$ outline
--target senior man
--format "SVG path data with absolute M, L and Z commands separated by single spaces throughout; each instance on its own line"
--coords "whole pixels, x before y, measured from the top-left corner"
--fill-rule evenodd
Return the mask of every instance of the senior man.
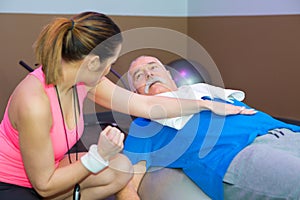
M 211 199 L 300 199 L 300 137 L 299 133 L 300 127 L 280 121 L 261 111 L 253 111 L 254 115 L 241 115 L 221 116 L 208 111 L 203 111 L 194 115 L 170 119 L 152 120 L 137 118 L 131 125 L 125 144 L 124 152 L 134 164 L 145 164 L 147 169 L 151 166 L 157 166 L 171 168 L 179 168 L 207 194 Z M 148 95 L 162 95 L 176 98 L 205 99 L 243 106 L 251 113 L 251 108 L 242 102 L 246 95 L 241 91 L 221 88 L 202 83 L 187 86 L 177 87 L 169 72 L 157 58 L 149 56 L 140 56 L 132 62 L 128 72 L 128 79 L 131 89 L 138 93 Z

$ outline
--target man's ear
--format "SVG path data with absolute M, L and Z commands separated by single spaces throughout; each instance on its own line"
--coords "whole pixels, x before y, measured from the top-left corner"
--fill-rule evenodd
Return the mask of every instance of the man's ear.
M 100 57 L 96 55 L 92 55 L 94 56 L 90 56 L 88 63 L 88 68 L 89 70 L 94 72 L 98 70 L 99 70 L 100 66 Z
M 173 81 L 173 78 L 170 71 L 168 70 L 167 69 L 167 73 L 171 80 L 172 79 Z

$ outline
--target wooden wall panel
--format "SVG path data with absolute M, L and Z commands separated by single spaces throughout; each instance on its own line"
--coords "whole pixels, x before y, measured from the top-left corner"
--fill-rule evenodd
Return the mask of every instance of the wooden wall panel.
M 300 84 L 300 15 L 291 15 L 289 16 L 261 16 L 227 17 L 193 17 L 188 19 L 188 34 L 203 46 L 211 56 L 217 65 L 226 87 L 242 89 L 247 93 L 246 102 L 252 106 L 278 117 L 288 118 L 300 120 L 300 92 L 299 88 Z
M 289 16 L 271 16 L 219 17 L 153 17 L 111 16 L 118 23 L 122 30 L 129 30 L 140 27 L 162 27 L 172 29 L 188 35 L 197 41 L 207 50 L 217 65 L 226 87 L 241 89 L 247 93 L 246 102 L 256 108 L 267 112 L 275 116 L 300 120 L 300 94 L 298 88 L 300 84 L 299 76 L 300 72 L 300 15 L 291 15 Z M 14 14 L 0 14 L 0 21 L 3 27 L 0 33 L 1 51 L 0 70 L 0 96 L 0 113 L 2 117 L 8 97 L 20 80 L 26 75 L 27 71 L 18 64 L 19 60 L 23 60 L 33 66 L 35 62 L 32 46 L 42 27 L 52 19 L 54 15 Z M 121 56 L 114 67 L 120 74 L 124 75 L 131 60 L 140 54 L 151 54 L 159 57 L 166 63 L 178 57 L 171 52 L 154 49 L 142 49 L 137 51 L 129 52 Z M 102 111 L 103 108 L 88 104 L 85 112 Z M 116 82 L 116 78 L 110 74 L 109 77 Z
M 35 60 L 32 46 L 43 26 L 45 25 L 56 16 L 55 15 L 27 14 L 0 14 L 0 22 L 2 26 L 0 34 L 0 44 L 1 42 L 0 51 L 1 55 L 0 64 L 0 93 L 1 97 L 0 102 L 0 116 L 2 117 L 8 99 L 13 90 L 19 82 L 29 73 L 18 64 L 20 60 L 24 60 L 28 64 L 34 68 Z M 187 18 L 157 17 L 143 17 L 111 16 L 123 31 L 141 27 L 160 27 L 175 30 L 184 33 L 187 31 Z M 114 66 L 115 70 L 122 75 L 125 73 L 128 68 L 130 61 L 134 58 L 142 54 L 149 54 L 161 57 L 164 62 L 169 62 L 177 57 L 171 53 L 162 51 L 155 49 L 142 49 L 135 52 L 129 52 L 121 57 Z M 85 112 L 104 111 L 106 110 L 87 101 L 85 108 Z M 115 76 L 109 74 L 109 78 L 116 82 L 117 80 Z M 70 15 L 63 15 L 66 17 L 70 17 Z

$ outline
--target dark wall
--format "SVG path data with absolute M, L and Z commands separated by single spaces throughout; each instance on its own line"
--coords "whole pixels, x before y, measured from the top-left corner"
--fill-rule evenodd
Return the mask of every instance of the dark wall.
M 58 16 L 53 15 L 29 14 L 0 14 L 0 22 L 2 27 L 0 34 L 0 51 L 1 55 L 0 64 L 0 113 L 1 118 L 2 118 L 5 108 L 8 99 L 13 90 L 22 79 L 26 76 L 28 72 L 18 64 L 21 59 L 34 68 L 35 61 L 32 47 L 43 26 L 50 22 L 53 18 Z M 127 30 L 142 27 L 161 27 L 170 29 L 185 33 L 187 30 L 187 18 L 155 17 L 137 17 L 115 16 L 111 16 L 115 22 L 119 25 L 122 30 Z M 116 71 L 122 75 L 127 71 L 130 61 L 139 55 L 144 54 L 150 54 L 161 57 L 163 62 L 168 62 L 176 58 L 176 56 L 170 53 L 162 51 L 150 49 L 145 49 L 140 51 L 128 53 L 120 57 L 114 67 Z M 85 112 L 104 111 L 105 109 L 99 106 L 96 106 L 88 100 L 85 106 Z M 111 74 L 109 74 L 109 78 L 116 82 L 117 78 Z M 64 15 L 64 17 L 70 17 L 70 15 Z
M 300 80 L 300 14 L 293 16 L 260 16 L 238 17 L 203 17 L 189 18 L 188 23 L 188 34 L 200 43 L 209 53 L 215 62 L 222 76 L 225 86 L 231 88 L 240 88 L 246 92 L 246 102 L 258 109 L 265 111 L 271 115 L 286 118 L 290 118 L 300 120 L 300 91 L 299 93 Z
M 163 27 L 171 29 L 187 34 L 201 44 L 211 56 L 217 65 L 226 87 L 244 90 L 247 94 L 246 102 L 258 109 L 265 111 L 275 116 L 300 120 L 300 95 L 298 89 L 300 82 L 299 76 L 300 68 L 300 16 L 266 16 L 244 17 L 144 17 L 111 16 L 118 23 L 122 30 L 127 30 L 139 27 Z M 1 54 L 0 67 L 0 113 L 2 117 L 8 97 L 20 80 L 26 75 L 27 71 L 18 64 L 19 60 L 23 60 L 33 67 L 35 63 L 32 46 L 42 27 L 52 19 L 54 15 L 6 14 L 0 14 L 0 22 L 2 26 L 0 34 L 0 50 Z M 159 57 L 165 63 L 174 60 L 178 56 L 168 52 L 150 49 L 145 49 L 135 52 L 131 52 L 121 56 L 114 67 L 121 75 L 125 73 L 131 60 L 140 54 L 152 54 Z M 87 102 L 86 113 L 95 110 L 94 106 Z M 102 111 L 102 107 L 96 107 L 96 111 Z M 110 78 L 116 81 L 115 77 L 110 74 Z

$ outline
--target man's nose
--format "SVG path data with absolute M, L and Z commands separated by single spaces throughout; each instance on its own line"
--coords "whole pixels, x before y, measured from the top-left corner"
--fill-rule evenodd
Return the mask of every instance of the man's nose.
M 147 79 L 148 79 L 153 76 L 153 75 L 152 71 L 148 70 L 147 69 L 146 74 Z

